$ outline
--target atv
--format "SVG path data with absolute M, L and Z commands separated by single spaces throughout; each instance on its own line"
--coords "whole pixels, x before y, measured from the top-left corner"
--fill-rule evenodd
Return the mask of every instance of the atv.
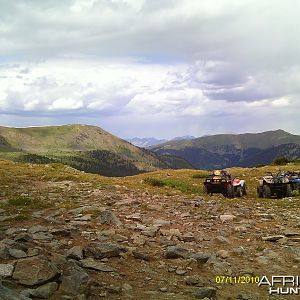
M 246 185 L 244 180 L 241 180 L 237 178 L 232 179 L 230 173 L 224 170 L 220 171 L 221 170 L 216 170 L 206 178 L 203 184 L 204 184 L 204 192 L 210 195 L 214 193 L 220 193 L 224 195 L 224 196 L 228 198 L 232 198 L 235 196 L 240 197 L 246 194 Z
M 257 193 L 259 198 L 271 198 L 271 197 L 276 195 L 277 198 L 290 197 L 292 196 L 293 186 L 296 186 L 296 178 L 292 178 L 291 173 L 289 172 L 280 172 L 274 176 L 271 172 L 267 172 L 266 176 L 265 176 L 258 180 L 259 181 L 259 185 L 257 188 Z M 293 184 L 293 179 L 295 182 L 295 184 Z
M 246 187 L 246 185 L 245 180 L 240 180 L 239 178 L 235 177 L 232 181 L 232 183 L 234 191 L 234 195 L 237 197 L 242 197 L 242 196 L 247 194 Z
M 292 172 L 288 172 L 288 174 L 291 186 L 292 186 L 292 190 L 298 190 L 300 194 L 300 171 L 294 171 Z

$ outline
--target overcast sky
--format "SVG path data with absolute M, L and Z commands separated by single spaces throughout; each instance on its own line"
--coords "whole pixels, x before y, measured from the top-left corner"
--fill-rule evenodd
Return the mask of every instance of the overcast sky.
M 13 0 L 0 0 L 0 125 L 23 126 L 77 123 L 94 124 L 121 137 L 149 137 L 168 138 L 187 134 L 197 136 L 208 134 L 234 132 L 258 132 L 280 128 L 300 135 L 300 26 L 299 21 L 300 1 L 296 0 L 97 0 Z

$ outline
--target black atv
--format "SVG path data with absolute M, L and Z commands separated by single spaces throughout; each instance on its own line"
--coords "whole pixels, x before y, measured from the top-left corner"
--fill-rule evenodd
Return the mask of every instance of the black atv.
M 215 193 L 219 193 L 223 194 L 226 198 L 240 197 L 246 194 L 246 185 L 244 180 L 240 180 L 239 178 L 234 178 L 233 180 L 229 172 L 225 170 L 219 171 L 221 170 L 215 170 L 212 174 L 207 177 L 204 182 L 204 192 L 207 194 L 211 195 Z
M 291 176 L 290 177 L 290 172 L 279 172 L 278 174 L 274 175 L 270 172 L 268 172 L 267 175 L 258 180 L 259 181 L 259 185 L 257 188 L 257 193 L 259 198 L 271 198 L 272 196 L 276 196 L 277 198 L 290 197 L 292 196 L 292 192 L 294 187 Z

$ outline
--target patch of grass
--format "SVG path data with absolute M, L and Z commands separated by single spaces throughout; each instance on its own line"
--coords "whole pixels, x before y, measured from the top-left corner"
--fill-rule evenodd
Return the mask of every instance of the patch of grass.
M 14 219 L 16 221 L 26 221 L 31 219 L 30 215 L 26 214 L 21 214 L 17 215 Z
M 69 201 L 64 201 L 60 203 L 56 203 L 55 206 L 57 208 L 73 209 L 74 209 L 79 207 L 78 203 L 76 203 Z
M 7 206 L 16 208 L 17 207 L 21 207 L 31 209 L 39 209 L 51 207 L 51 203 L 46 201 L 42 201 L 38 199 L 32 199 L 31 197 L 27 196 L 16 196 L 14 197 L 9 199 L 7 203 L 6 204 Z
M 159 179 L 151 177 L 148 177 L 144 179 L 144 181 L 145 183 L 150 185 L 154 187 L 164 187 L 164 186 L 168 187 L 173 188 L 180 191 L 184 193 L 202 193 L 202 188 L 197 186 L 195 186 L 186 181 L 182 181 L 171 179 Z
M 163 180 L 151 177 L 148 177 L 144 179 L 144 181 L 145 183 L 150 185 L 154 187 L 162 187 L 167 185 L 165 181 L 166 180 Z
M 8 205 L 12 206 L 16 206 L 20 207 L 19 206 L 23 207 L 26 206 L 24 207 L 28 206 L 27 207 L 31 205 L 32 203 L 32 199 L 30 197 L 26 196 L 19 196 L 12 198 L 8 200 Z
M 263 252 L 263 251 L 265 248 L 261 246 L 258 246 L 256 249 L 257 252 Z

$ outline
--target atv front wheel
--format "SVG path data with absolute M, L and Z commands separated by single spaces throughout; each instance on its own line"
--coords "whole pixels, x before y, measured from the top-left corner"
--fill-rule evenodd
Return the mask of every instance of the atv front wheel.
M 243 195 L 243 191 L 241 186 L 238 186 L 235 191 L 235 196 L 238 197 L 242 197 Z
M 259 198 L 263 198 L 263 187 L 262 186 L 258 186 L 257 189 L 257 194 Z
M 270 198 L 271 196 L 271 190 L 269 186 L 267 185 L 263 185 L 263 198 Z
M 292 195 L 292 188 L 291 184 L 287 184 L 286 189 L 286 197 L 291 197 Z
M 228 198 L 233 198 L 234 196 L 234 190 L 232 185 L 228 185 L 227 187 L 226 194 Z
M 207 186 L 204 185 L 203 190 L 204 194 L 210 195 L 208 194 L 212 195 L 212 194 L 209 190 Z

